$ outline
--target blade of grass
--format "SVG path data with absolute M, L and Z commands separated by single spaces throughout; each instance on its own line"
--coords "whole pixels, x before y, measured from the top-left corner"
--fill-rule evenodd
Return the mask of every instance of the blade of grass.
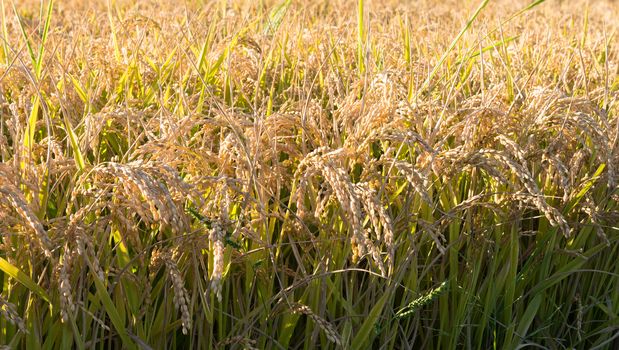
M 502 40 L 498 40 L 493 43 L 492 44 L 482 48 L 481 50 L 474 50 L 476 51 L 465 58 L 455 62 L 456 66 L 462 63 L 477 57 L 484 53 L 491 51 L 506 45 L 511 42 L 519 38 L 521 36 L 519 35 L 515 35 Z
M 267 19 L 267 23 L 263 27 L 263 34 L 274 34 L 279 28 L 286 14 L 287 13 L 292 2 L 291 0 L 283 0 L 279 5 L 275 6 L 269 14 Z
M 41 287 L 36 283 L 26 274 L 18 268 L 10 263 L 6 260 L 0 256 L 0 270 L 7 274 L 15 279 L 31 291 L 38 295 L 45 301 L 51 304 L 51 300 L 49 296 L 42 287 Z
M 41 42 L 39 46 L 39 50 L 35 66 L 35 75 L 39 80 L 41 77 L 43 66 L 43 60 L 45 49 L 45 43 L 46 43 L 49 31 L 52 14 L 53 4 L 54 4 L 53 0 L 50 0 L 48 4 L 47 11 L 45 17 L 45 21 L 44 26 L 41 33 Z M 41 2 L 41 6 L 44 4 Z
M 366 69 L 365 64 L 365 56 L 364 52 L 365 36 L 364 10 L 364 0 L 358 0 L 357 9 L 357 19 L 358 23 L 357 34 L 357 65 L 360 79 L 364 74 Z
M 416 100 L 429 86 L 432 79 L 439 69 L 443 64 L 449 54 L 453 49 L 457 43 L 461 38 L 470 28 L 475 20 L 486 6 L 490 0 L 483 0 L 477 8 L 473 14 L 467 21 L 464 26 L 453 40 L 447 49 L 443 54 L 426 79 L 422 84 L 417 92 L 415 98 L 412 100 Z
M 9 54 L 11 51 L 9 47 L 8 39 L 9 37 L 7 23 L 6 12 L 5 7 L 4 0 L 0 0 L 0 6 L 2 26 L 2 33 L 3 37 L 2 44 L 2 57 L 5 64 L 9 64 L 10 62 Z
M 74 131 L 66 115 L 65 114 L 63 119 L 66 131 L 69 137 L 72 150 L 73 150 L 75 162 L 80 172 L 85 169 L 85 163 L 83 155 L 79 147 L 79 144 L 77 136 Z
M 371 344 L 371 340 L 373 337 L 374 332 L 373 330 L 378 320 L 384 309 L 387 300 L 391 297 L 391 293 L 385 290 L 385 292 L 372 308 L 368 315 L 365 318 L 365 320 L 357 332 L 357 333 L 351 344 L 351 349 L 355 350 L 362 349 L 367 349 L 369 344 Z
M 540 293 L 536 295 L 527 307 L 524 313 L 521 317 L 516 332 L 516 336 L 512 341 L 510 346 L 505 348 L 512 349 L 516 348 L 525 338 L 526 340 L 526 335 L 537 313 L 543 299 L 543 294 Z
M 96 293 L 99 299 L 102 303 L 106 312 L 118 334 L 121 338 L 123 342 L 123 348 L 135 350 L 136 348 L 134 343 L 130 339 L 127 333 L 124 322 L 119 313 L 106 288 L 93 269 L 90 269 L 91 276 L 96 288 Z

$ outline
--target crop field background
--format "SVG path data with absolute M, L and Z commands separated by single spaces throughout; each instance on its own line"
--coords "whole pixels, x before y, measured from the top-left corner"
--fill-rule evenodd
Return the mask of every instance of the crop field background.
M 465 1 L 154 1 L 0 0 L 0 344 L 15 349 L 618 349 L 619 342 L 619 1 Z

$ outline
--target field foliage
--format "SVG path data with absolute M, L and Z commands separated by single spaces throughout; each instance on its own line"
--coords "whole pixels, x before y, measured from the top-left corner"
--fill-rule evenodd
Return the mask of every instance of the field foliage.
M 0 1 L 0 343 L 16 349 L 217 349 L 370 349 L 610 349 L 619 347 L 619 51 L 617 44 L 619 5 L 616 1 L 362 1 L 78 1 Z

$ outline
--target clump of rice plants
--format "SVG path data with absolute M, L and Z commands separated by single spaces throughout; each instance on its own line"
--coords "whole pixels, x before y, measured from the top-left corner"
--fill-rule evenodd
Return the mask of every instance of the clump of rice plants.
M 14 349 L 189 349 L 368 349 L 372 348 L 503 349 L 535 348 L 612 349 L 619 346 L 619 50 L 616 44 L 619 4 L 612 1 L 420 1 L 411 3 L 367 1 L 174 1 L 140 2 L 121 0 L 103 2 L 29 0 L 0 3 L 0 342 Z

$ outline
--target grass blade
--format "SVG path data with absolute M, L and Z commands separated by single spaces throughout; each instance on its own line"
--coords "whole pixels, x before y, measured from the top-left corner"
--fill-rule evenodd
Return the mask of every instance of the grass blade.
M 135 344 L 131 341 L 126 329 L 124 321 L 121 317 L 119 312 L 116 307 L 103 283 L 92 269 L 90 270 L 91 276 L 96 288 L 96 295 L 102 303 L 106 312 L 118 334 L 121 338 L 123 342 L 123 348 L 135 350 Z
M 414 100 L 429 87 L 431 81 L 446 59 L 449 54 L 453 49 L 457 43 L 461 38 L 470 28 L 475 20 L 486 6 L 490 0 L 483 0 L 479 5 L 471 17 L 467 21 L 456 37 L 452 41 L 448 48 L 443 54 L 426 79 L 422 84 L 415 97 Z
M 13 278 L 19 282 L 31 291 L 40 297 L 45 301 L 51 304 L 51 300 L 48 294 L 26 274 L 18 268 L 10 263 L 6 260 L 0 256 L 0 269 L 5 273 Z

